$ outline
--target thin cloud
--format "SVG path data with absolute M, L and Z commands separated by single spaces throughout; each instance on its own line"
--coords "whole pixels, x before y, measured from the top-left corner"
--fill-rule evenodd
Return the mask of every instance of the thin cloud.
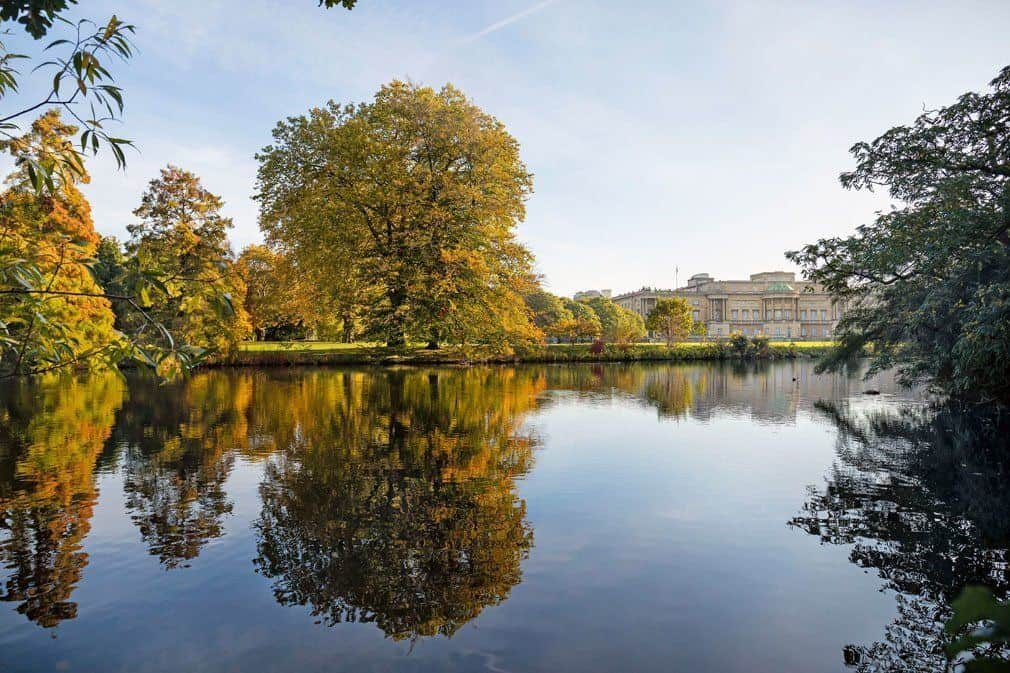
M 459 44 L 471 43 L 489 34 L 497 31 L 542 10 L 555 3 L 558 0 L 543 0 L 543 1 L 499 21 L 491 24 L 480 30 L 459 40 Z

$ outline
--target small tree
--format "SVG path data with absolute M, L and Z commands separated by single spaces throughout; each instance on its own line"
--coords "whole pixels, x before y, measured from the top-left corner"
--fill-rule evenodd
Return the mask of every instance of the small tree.
M 600 326 L 598 321 L 593 320 L 583 317 L 578 318 L 565 318 L 553 324 L 547 329 L 547 333 L 559 340 L 563 340 L 573 344 L 580 340 L 592 339 L 599 336 L 600 332 Z
M 660 300 L 649 314 L 646 324 L 648 330 L 661 334 L 664 338 L 667 344 L 671 346 L 687 337 L 691 332 L 694 325 L 691 306 L 685 299 L 678 297 Z
M 266 340 L 270 330 L 282 329 L 289 332 L 303 330 L 309 308 L 315 298 L 306 297 L 306 288 L 301 286 L 299 275 L 282 253 L 261 245 L 248 245 L 241 253 L 235 265 L 237 273 L 246 285 L 244 305 L 257 340 Z
M 614 344 L 627 345 L 642 339 L 646 336 L 646 330 L 644 321 L 640 315 L 635 312 L 618 306 L 616 318 L 612 328 L 606 335 Z
M 582 302 L 592 310 L 600 326 L 600 332 L 604 339 L 613 343 L 627 344 L 642 338 L 646 335 L 644 320 L 636 313 L 620 306 L 607 297 L 593 297 Z

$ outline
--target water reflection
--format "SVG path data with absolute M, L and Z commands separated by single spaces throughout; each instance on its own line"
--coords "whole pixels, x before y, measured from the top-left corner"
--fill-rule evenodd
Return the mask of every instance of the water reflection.
M 861 671 L 945 671 L 943 621 L 949 616 L 948 603 L 966 584 L 984 584 L 1005 597 L 1010 587 L 1007 550 L 1010 545 L 1010 492 L 1006 487 L 1010 466 L 1010 419 L 1007 415 L 952 407 L 852 408 L 847 405 L 822 403 L 818 408 L 837 427 L 837 461 L 827 476 L 824 488 L 813 489 L 800 514 L 790 524 L 820 538 L 823 543 L 851 545 L 850 562 L 877 572 L 887 588 L 898 592 L 898 618 L 888 627 L 885 639 L 868 646 L 849 646 L 845 652 L 846 662 Z
M 594 400 L 601 399 L 601 394 L 618 395 L 623 399 L 654 408 L 661 419 L 693 419 L 706 422 L 717 417 L 733 416 L 749 418 L 761 424 L 794 424 L 799 414 L 813 411 L 813 403 L 821 399 L 838 400 L 860 392 L 867 387 L 857 370 L 836 376 L 814 375 L 812 364 L 801 360 L 783 363 L 712 363 L 671 367 L 636 364 L 622 365 L 604 364 L 580 367 L 550 367 L 545 370 L 549 389 L 557 391 L 574 391 Z M 898 392 L 892 375 L 877 376 L 872 385 L 894 394 Z
M 71 598 L 89 558 L 81 544 L 90 530 L 93 508 L 98 497 L 93 472 L 113 425 L 114 415 L 124 396 L 124 387 L 119 379 L 112 375 L 95 377 L 86 382 L 48 377 L 34 385 L 12 382 L 0 392 L 0 566 L 2 570 L 0 600 L 15 603 L 17 611 L 43 627 L 52 627 L 77 615 L 78 605 Z
M 70 596 L 89 560 L 82 547 L 97 496 L 94 473 L 102 461 L 121 474 L 125 508 L 147 550 L 166 570 L 187 567 L 211 541 L 221 537 L 234 506 L 225 486 L 237 459 L 263 462 L 260 516 L 255 523 L 257 571 L 270 579 L 278 602 L 305 606 L 328 625 L 348 621 L 373 622 L 394 639 L 451 634 L 485 607 L 502 601 L 520 578 L 520 566 L 534 539 L 514 482 L 531 469 L 537 437 L 524 425 L 531 411 L 559 402 L 557 395 L 574 394 L 599 402 L 617 397 L 654 408 L 663 419 L 710 418 L 717 414 L 749 414 L 765 422 L 794 423 L 801 401 L 858 385 L 836 377 L 812 377 L 807 368 L 717 366 L 667 367 L 600 365 L 469 369 L 206 371 L 167 386 L 146 378 L 130 378 L 128 387 L 115 376 L 47 379 L 8 386 L 0 400 L 0 556 L 4 564 L 4 594 L 31 620 L 48 627 L 77 614 Z
M 275 597 L 283 604 L 310 605 L 314 615 L 331 625 L 345 621 L 373 622 L 393 639 L 452 634 L 488 606 L 503 601 L 520 579 L 520 563 L 532 545 L 532 531 L 525 519 L 525 504 L 517 497 L 513 481 L 531 468 L 536 437 L 520 427 L 544 380 L 530 372 L 497 369 L 473 375 L 393 371 L 370 376 L 347 374 L 301 382 L 293 392 L 292 416 L 285 418 L 292 440 L 268 465 L 261 489 L 263 508 L 256 526 L 259 570 L 272 579 Z M 306 410 L 316 410 L 311 417 L 300 417 Z
M 166 569 L 176 568 L 195 558 L 209 541 L 223 535 L 223 519 L 233 509 L 224 487 L 237 453 L 243 450 L 248 441 L 248 420 L 252 392 L 251 377 L 200 374 L 186 381 L 164 386 L 151 379 L 139 379 L 131 382 L 129 400 L 117 416 L 111 439 L 121 454 L 127 508 L 151 555 L 157 556 Z
M 798 561 L 780 556 L 784 537 L 817 548 L 782 526 L 803 498 L 803 483 L 788 461 L 806 460 L 814 477 L 836 456 L 823 486 L 812 490 L 791 526 L 831 545 L 846 545 L 851 562 L 879 575 L 884 589 L 899 596 L 896 617 L 877 642 L 846 647 L 843 659 L 858 670 L 943 670 L 941 625 L 950 599 L 965 583 L 981 583 L 1009 593 L 1010 493 L 1005 490 L 1010 420 L 909 403 L 886 376 L 866 385 L 856 376 L 816 376 L 808 361 L 753 365 L 622 365 L 405 369 L 348 369 L 204 371 L 170 386 L 139 378 L 50 379 L 6 386 L 0 395 L 0 599 L 39 627 L 78 617 L 92 573 L 119 580 L 95 545 L 90 569 L 84 540 L 101 538 L 101 521 L 117 520 L 117 567 L 150 569 L 142 588 L 122 580 L 127 589 L 189 592 L 221 624 L 236 616 L 217 603 L 218 593 L 262 598 L 255 616 L 269 626 L 318 621 L 332 638 L 358 630 L 335 628 L 346 622 L 370 623 L 374 637 L 459 644 L 461 627 L 483 614 L 502 615 L 521 600 L 516 589 L 531 566 L 560 585 L 556 595 L 590 610 L 601 575 L 641 570 L 641 582 L 665 597 L 654 621 L 667 626 L 684 586 L 721 558 L 741 554 L 741 564 L 718 566 L 727 585 L 765 582 L 772 565 Z M 649 602 L 630 578 L 625 605 L 624 585 L 583 625 L 613 627 L 605 613 L 628 615 Z M 532 608 L 522 610 L 553 609 L 558 631 L 539 625 L 538 637 L 577 649 L 581 632 L 562 623 L 576 618 L 548 599 Z M 518 488 L 529 489 L 566 442 L 575 446 L 539 490 L 540 519 L 530 515 Z M 635 645 L 662 662 L 671 643 L 643 636 Z M 731 528 L 737 518 L 758 526 L 777 497 L 782 504 L 759 534 Z M 612 481 L 591 460 L 628 468 Z M 719 604 L 698 619 L 723 619 L 732 606 Z M 752 431 L 772 427 L 758 447 L 751 451 Z M 206 585 L 197 584 L 201 564 L 215 569 Z M 752 499 L 724 497 L 745 483 Z M 195 596 L 196 586 L 213 587 L 214 598 Z M 545 541 L 574 545 L 545 554 Z M 608 434 L 584 452 L 590 432 Z M 884 391 L 880 398 L 860 395 L 867 386 Z M 612 422 L 646 424 L 613 432 Z M 149 603 L 129 617 L 150 618 Z M 593 504 L 578 500 L 581 493 L 597 493 Z M 541 527 L 537 554 L 532 519 Z M 237 539 L 228 556 L 214 554 Z M 836 664 L 840 641 L 830 646 Z

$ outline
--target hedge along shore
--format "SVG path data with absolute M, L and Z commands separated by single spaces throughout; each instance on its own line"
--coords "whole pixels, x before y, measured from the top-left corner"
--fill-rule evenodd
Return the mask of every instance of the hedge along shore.
M 601 352 L 592 352 L 590 344 L 553 344 L 530 348 L 511 354 L 501 354 L 477 346 L 461 347 L 449 346 L 436 350 L 427 350 L 421 345 L 395 349 L 373 344 L 328 344 L 316 342 L 255 342 L 244 344 L 237 354 L 228 359 L 215 362 L 209 366 L 226 366 L 360 365 L 458 365 L 496 363 L 632 362 L 639 361 L 684 361 L 753 360 L 816 358 L 827 353 L 832 346 L 831 342 L 772 342 L 765 353 L 742 354 L 732 349 L 728 342 L 688 342 L 672 345 L 649 343 L 622 345 L 606 344 Z

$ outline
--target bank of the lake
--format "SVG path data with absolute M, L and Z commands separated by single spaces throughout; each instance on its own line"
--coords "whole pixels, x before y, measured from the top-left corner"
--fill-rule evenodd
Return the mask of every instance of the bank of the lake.
M 826 341 L 772 342 L 765 353 L 744 355 L 734 350 L 729 342 L 684 342 L 669 346 L 663 343 L 640 343 L 628 345 L 605 345 L 601 351 L 595 353 L 591 344 L 550 344 L 506 355 L 480 346 L 463 347 L 447 346 L 433 351 L 419 343 L 400 348 L 391 348 L 375 343 L 300 342 L 249 342 L 242 344 L 238 353 L 230 359 L 216 363 L 220 366 L 324 365 L 385 365 L 394 364 L 417 365 L 460 365 L 482 363 L 533 363 L 667 361 L 709 361 L 751 359 L 782 359 L 815 358 L 825 354 L 834 343 Z

